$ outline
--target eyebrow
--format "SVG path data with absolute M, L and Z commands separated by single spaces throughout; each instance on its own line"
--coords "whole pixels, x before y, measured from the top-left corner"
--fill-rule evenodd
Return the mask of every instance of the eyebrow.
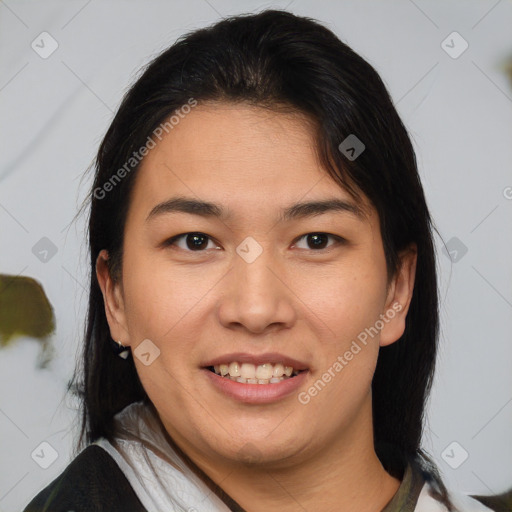
M 362 208 L 355 203 L 337 198 L 330 198 L 328 199 L 297 203 L 281 210 L 280 221 L 288 221 L 301 218 L 308 218 L 327 213 L 336 212 L 349 213 L 361 220 L 365 217 Z M 196 215 L 207 218 L 212 217 L 226 220 L 232 215 L 221 205 L 214 203 L 181 196 L 171 198 L 158 204 L 151 210 L 146 219 L 147 222 L 164 214 L 174 213 L 178 212 Z

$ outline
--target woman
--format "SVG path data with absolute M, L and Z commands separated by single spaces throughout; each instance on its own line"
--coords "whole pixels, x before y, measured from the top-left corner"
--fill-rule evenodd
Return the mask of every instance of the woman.
M 449 494 L 430 459 L 420 448 L 423 414 L 434 371 L 438 330 L 436 272 L 430 220 L 410 140 L 384 86 L 374 69 L 327 29 L 312 20 L 279 11 L 265 11 L 257 15 L 233 17 L 184 37 L 152 62 L 125 97 L 99 149 L 90 211 L 91 286 L 82 379 L 83 421 L 79 447 L 86 446 L 59 477 L 33 499 L 25 510 L 251 511 L 340 510 L 376 511 L 491 510 L 475 499 Z

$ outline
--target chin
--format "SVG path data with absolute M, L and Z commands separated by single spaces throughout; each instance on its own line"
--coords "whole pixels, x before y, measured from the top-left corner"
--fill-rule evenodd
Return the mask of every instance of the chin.
M 268 463 L 272 463 L 272 467 L 276 469 L 281 466 L 285 467 L 297 462 L 297 455 L 302 452 L 304 448 L 298 447 L 296 439 L 292 444 L 291 439 L 269 439 L 268 437 L 265 439 L 252 440 L 245 436 L 245 439 L 241 439 L 234 447 L 233 438 L 225 445 L 215 444 L 212 447 L 217 453 L 227 459 L 241 463 L 245 465 L 256 466 L 263 464 L 268 471 Z

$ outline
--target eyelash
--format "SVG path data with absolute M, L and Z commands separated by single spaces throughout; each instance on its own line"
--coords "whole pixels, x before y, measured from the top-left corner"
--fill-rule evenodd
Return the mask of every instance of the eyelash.
M 211 241 L 215 240 L 211 237 L 201 232 L 188 232 L 172 237 L 164 242 L 165 247 L 176 246 L 176 241 L 189 235 L 197 235 L 206 238 Z M 336 243 L 341 244 L 346 243 L 346 240 L 340 236 L 322 232 L 311 232 L 303 235 L 297 238 L 293 245 L 294 245 L 299 241 L 311 235 L 324 235 L 330 238 L 335 240 Z M 311 251 L 316 252 L 320 252 L 329 251 L 332 247 L 332 245 L 325 248 L 319 249 L 310 249 Z M 185 251 L 193 253 L 196 252 L 206 252 L 206 250 L 200 250 L 194 251 L 187 248 L 185 249 L 179 248 Z

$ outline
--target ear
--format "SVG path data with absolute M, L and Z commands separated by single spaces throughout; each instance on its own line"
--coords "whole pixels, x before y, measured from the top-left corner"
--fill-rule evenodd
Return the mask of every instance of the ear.
M 417 244 L 413 244 L 399 254 L 400 261 L 398 270 L 388 286 L 387 296 L 385 309 L 381 317 L 384 324 L 380 334 L 380 346 L 386 346 L 391 344 L 398 340 L 402 335 L 405 329 L 405 321 L 409 308 L 413 293 L 415 278 L 417 258 Z
M 101 250 L 96 261 L 96 273 L 99 285 L 103 295 L 106 316 L 110 329 L 111 336 L 114 341 L 120 342 L 125 346 L 130 346 L 129 333 L 127 327 L 124 307 L 124 303 L 121 283 L 113 280 L 108 268 L 108 252 L 105 250 Z

